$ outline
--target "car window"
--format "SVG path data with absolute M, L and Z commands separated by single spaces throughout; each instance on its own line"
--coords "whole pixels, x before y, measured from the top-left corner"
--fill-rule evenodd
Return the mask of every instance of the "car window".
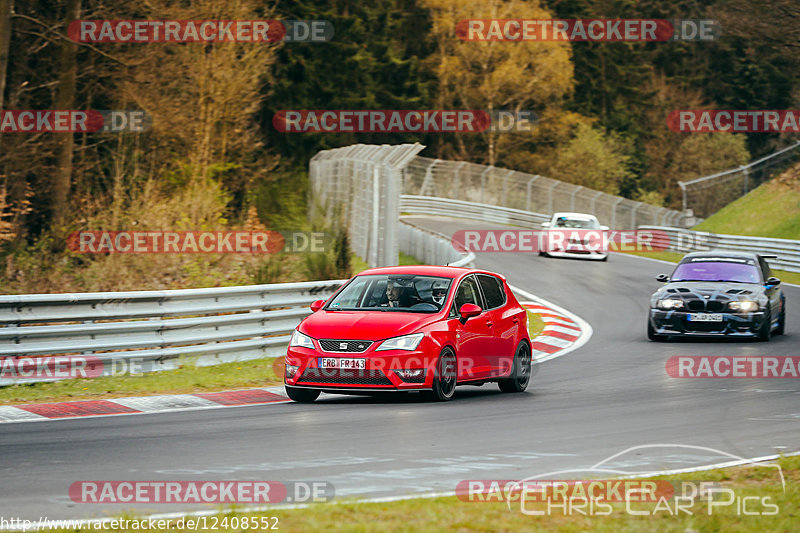
M 463 304 L 470 303 L 480 306 L 483 310 L 485 307 L 482 301 L 475 276 L 470 275 L 461 282 L 456 293 L 455 300 L 456 309 L 460 309 Z
M 486 303 L 487 309 L 493 309 L 504 305 L 506 301 L 506 295 L 501 281 L 493 276 L 478 274 L 478 278 Z
M 676 269 L 671 277 L 671 281 L 717 281 L 747 283 L 760 283 L 760 278 L 759 270 L 752 259 L 724 258 L 717 258 L 704 257 L 700 258 L 693 258 L 680 264 Z

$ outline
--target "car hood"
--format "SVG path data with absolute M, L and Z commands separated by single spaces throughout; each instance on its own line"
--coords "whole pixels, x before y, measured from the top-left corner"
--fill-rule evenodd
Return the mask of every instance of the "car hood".
M 764 295 L 764 288 L 761 284 L 755 283 L 742 283 L 720 282 L 698 281 L 682 281 L 678 282 L 670 282 L 661 287 L 656 294 L 662 298 L 670 296 L 679 296 L 691 298 L 733 300 L 739 300 L 754 299 Z
M 298 329 L 303 333 L 317 339 L 338 339 L 379 340 L 414 333 L 424 326 L 442 319 L 440 313 L 416 313 L 389 311 L 346 311 L 342 310 L 334 311 L 320 310 L 306 318 L 301 324 Z

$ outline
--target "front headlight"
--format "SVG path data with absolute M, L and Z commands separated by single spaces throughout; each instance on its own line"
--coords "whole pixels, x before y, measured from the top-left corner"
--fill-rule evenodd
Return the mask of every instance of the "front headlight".
M 420 343 L 424 336 L 423 332 L 414 334 L 407 335 L 388 339 L 382 342 L 374 351 L 397 350 L 406 350 L 410 351 L 415 350 Z
M 758 310 L 759 307 L 757 302 L 748 300 L 744 300 L 742 301 L 733 301 L 728 303 L 728 307 L 732 310 L 736 311 L 749 312 Z
M 658 300 L 656 305 L 660 309 L 669 310 L 676 309 L 680 309 L 684 307 L 683 301 L 679 299 L 673 298 L 664 299 Z
M 315 348 L 312 339 L 308 336 L 302 333 L 297 330 L 295 330 L 292 335 L 290 343 L 290 346 L 295 347 L 303 347 L 313 349 Z

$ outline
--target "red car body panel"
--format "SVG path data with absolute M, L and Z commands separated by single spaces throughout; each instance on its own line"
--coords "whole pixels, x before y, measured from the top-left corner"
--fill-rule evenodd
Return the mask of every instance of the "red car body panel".
M 293 376 L 284 378 L 286 385 L 332 391 L 394 391 L 431 389 L 438 357 L 446 345 L 456 351 L 457 383 L 493 381 L 509 376 L 512 370 L 514 354 L 520 342 L 530 342 L 527 326 L 527 313 L 511 292 L 503 276 L 482 270 L 440 266 L 405 266 L 369 269 L 354 277 L 326 302 L 326 306 L 304 319 L 296 330 L 313 339 L 315 348 L 289 346 L 285 364 L 299 367 Z M 399 275 L 404 274 L 444 277 L 453 280 L 442 309 L 434 313 L 364 310 L 326 310 L 327 304 L 354 279 L 362 275 Z M 463 322 L 453 314 L 455 294 L 460 283 L 474 273 L 492 276 L 501 283 L 506 296 L 504 305 L 486 311 Z M 422 332 L 424 336 L 415 350 L 375 350 L 385 339 Z M 366 359 L 365 369 L 336 371 L 329 369 L 319 369 L 318 358 L 343 358 Z M 365 351 L 350 353 L 323 350 L 319 340 L 325 340 L 329 350 L 332 341 L 362 341 L 364 345 L 371 343 Z M 426 369 L 424 377 L 406 382 L 393 370 Z

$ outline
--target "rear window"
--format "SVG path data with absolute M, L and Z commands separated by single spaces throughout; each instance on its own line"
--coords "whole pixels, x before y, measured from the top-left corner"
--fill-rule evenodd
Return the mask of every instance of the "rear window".
M 505 293 L 501 281 L 493 276 L 479 274 L 478 277 L 480 285 L 486 300 L 487 308 L 492 309 L 504 305 L 506 301 Z

